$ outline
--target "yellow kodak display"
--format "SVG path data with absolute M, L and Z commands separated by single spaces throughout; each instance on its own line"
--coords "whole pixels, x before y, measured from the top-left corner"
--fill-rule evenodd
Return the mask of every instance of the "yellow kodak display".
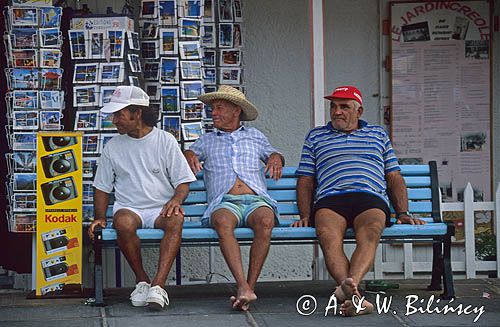
M 51 292 L 61 291 L 66 284 L 81 284 L 82 242 L 82 132 L 38 132 L 37 137 L 37 227 L 36 246 L 37 250 L 36 269 L 36 296 L 45 295 Z

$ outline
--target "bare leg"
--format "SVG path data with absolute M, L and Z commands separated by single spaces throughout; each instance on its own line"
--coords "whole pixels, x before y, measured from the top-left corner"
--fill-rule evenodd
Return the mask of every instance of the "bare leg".
M 348 277 L 350 264 L 344 252 L 343 243 L 345 232 L 347 225 L 345 218 L 330 209 L 323 208 L 317 211 L 315 217 L 316 232 L 324 255 L 326 266 L 330 274 L 339 286 Z M 337 287 L 334 293 L 339 301 L 341 302 L 345 301 L 346 297 L 341 288 Z
M 164 286 L 172 265 L 180 246 L 181 240 L 184 217 L 182 214 L 176 215 L 173 214 L 169 217 L 158 217 L 155 222 L 155 228 L 163 229 L 165 232 L 164 236 L 160 244 L 159 262 L 156 274 L 152 282 L 151 286 L 155 286 L 158 285 L 162 287 Z
M 141 247 L 141 243 L 139 238 L 136 233 L 136 230 L 142 225 L 141 220 L 138 215 L 131 211 L 126 209 L 120 209 L 115 214 L 113 220 L 113 226 L 117 232 L 117 243 L 134 273 L 136 278 L 136 283 L 143 281 L 150 283 L 150 280 L 145 271 L 142 264 Z
M 357 296 L 359 300 L 361 296 L 358 289 L 359 284 L 365 275 L 369 270 L 373 264 L 377 247 L 379 243 L 380 237 L 385 227 L 385 213 L 379 209 L 369 209 L 358 215 L 354 221 L 354 225 L 356 240 L 356 248 L 352 256 L 349 273 L 349 277 L 342 281 L 341 288 L 348 299 L 342 304 L 341 309 L 343 315 L 348 316 L 371 313 L 373 310 L 373 304 L 365 300 L 363 303 L 365 310 L 358 312 L 352 302 L 352 296 Z
M 254 237 L 250 251 L 250 257 L 247 281 L 252 293 L 246 294 L 241 294 L 247 298 L 241 300 L 238 298 L 235 305 L 245 311 L 248 310 L 249 303 L 257 299 L 257 297 L 254 292 L 256 283 L 261 271 L 269 251 L 272 229 L 275 225 L 274 218 L 275 216 L 273 211 L 267 207 L 260 207 L 249 215 L 247 222 L 248 226 L 254 230 Z
M 237 218 L 230 210 L 224 209 L 219 209 L 212 213 L 211 219 L 213 227 L 216 231 L 219 237 L 220 248 L 228 266 L 235 279 L 238 292 L 236 297 L 232 297 L 231 300 L 233 303 L 233 308 L 235 308 L 236 298 L 245 297 L 251 296 L 253 292 L 250 288 L 245 278 L 243 270 L 240 247 L 234 235 L 234 230 L 237 224 Z

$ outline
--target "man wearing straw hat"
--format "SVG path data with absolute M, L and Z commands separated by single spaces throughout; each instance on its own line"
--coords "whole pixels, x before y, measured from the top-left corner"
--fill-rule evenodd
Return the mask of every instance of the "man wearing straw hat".
M 247 100 L 243 93 L 232 87 L 222 85 L 217 92 L 208 93 L 199 97 L 202 102 L 211 106 L 214 126 L 217 130 L 201 136 L 185 153 L 189 165 L 195 174 L 203 169 L 209 204 L 202 219 L 203 224 L 212 226 L 218 234 L 222 253 L 236 281 L 237 287 L 237 295 L 231 297 L 232 307 L 237 310 L 248 310 L 249 304 L 257 298 L 254 288 L 269 250 L 272 229 L 277 221 L 277 210 L 276 203 L 267 193 L 265 178 L 262 172 L 262 162 L 267 163 L 263 172 L 268 172 L 271 178 L 277 179 L 281 177 L 284 157 L 272 147 L 268 140 L 259 130 L 241 125 L 241 121 L 251 121 L 256 119 L 258 115 L 257 110 L 253 104 Z M 247 279 L 244 275 L 239 245 L 234 235 L 234 228 L 246 226 L 254 230 L 254 238 L 250 251 L 250 260 Z
M 353 302 L 353 296 L 361 298 L 358 288 L 359 283 L 373 264 L 377 247 L 384 227 L 390 225 L 389 197 L 396 212 L 397 223 L 418 224 L 426 223 L 408 214 L 408 201 L 406 187 L 389 138 L 382 127 L 369 124 L 360 118 L 364 110 L 361 93 L 355 86 L 340 86 L 335 89 L 331 95 L 324 97 L 330 101 L 330 113 L 331 121 L 325 126 L 317 127 L 310 131 L 305 141 L 298 169 L 297 201 L 301 218 L 291 226 L 298 227 L 315 225 L 317 236 L 324 254 L 327 269 L 338 285 L 334 293 L 338 301 L 342 303 L 340 310 L 344 316 L 369 313 L 373 311 L 373 304 L 365 300 L 361 305 L 364 309 L 358 313 Z M 356 248 L 350 261 L 346 256 L 343 247 L 343 239 L 347 228 L 354 228 L 356 240 Z

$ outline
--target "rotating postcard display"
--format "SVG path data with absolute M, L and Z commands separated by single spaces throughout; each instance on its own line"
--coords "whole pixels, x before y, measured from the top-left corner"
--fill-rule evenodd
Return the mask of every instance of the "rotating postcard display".
M 6 24 L 6 33 L 3 38 L 5 46 L 8 66 L 5 70 L 9 90 L 6 94 L 7 139 L 11 152 L 6 154 L 8 170 L 7 196 L 9 200 L 7 217 L 10 232 L 34 232 L 36 223 L 36 132 L 41 130 L 48 131 L 61 130 L 62 111 L 64 107 L 64 96 L 61 86 L 63 71 L 60 67 L 62 38 L 60 30 L 62 8 L 52 6 L 52 1 L 44 0 L 36 1 L 11 0 L 11 6 L 4 7 L 3 12 Z
M 82 169 L 83 175 L 83 222 L 93 220 L 93 195 L 92 184 L 99 156 L 104 146 L 116 133 L 116 128 L 112 123 L 112 115 L 102 115 L 99 110 L 109 101 L 113 92 L 118 85 L 134 85 L 139 86 L 139 78 L 142 71 L 139 49 L 140 49 L 138 33 L 134 32 L 134 23 L 132 19 L 123 15 L 116 16 L 73 18 L 71 22 L 71 28 L 68 32 L 71 56 L 74 68 L 73 81 L 73 107 L 75 111 L 74 131 L 84 131 L 82 143 L 83 147 Z
M 161 125 L 163 129 L 173 134 L 185 149 L 203 133 L 213 130 L 210 110 L 196 98 L 203 93 L 215 91 L 220 84 L 227 84 L 242 89 L 241 50 L 242 45 L 241 36 L 241 0 L 164 0 L 142 0 L 139 27 L 141 51 L 144 68 L 145 89 L 154 105 L 159 107 L 161 115 Z

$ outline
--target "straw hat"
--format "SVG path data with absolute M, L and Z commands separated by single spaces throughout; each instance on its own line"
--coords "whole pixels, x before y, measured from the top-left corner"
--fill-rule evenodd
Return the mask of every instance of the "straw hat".
M 199 100 L 208 105 L 210 105 L 215 100 L 225 100 L 233 103 L 238 106 L 242 107 L 242 111 L 240 117 L 240 121 L 251 121 L 257 119 L 258 113 L 256 107 L 250 102 L 246 98 L 244 94 L 240 91 L 232 87 L 225 85 L 221 85 L 218 90 L 218 91 L 205 94 L 198 97 Z

